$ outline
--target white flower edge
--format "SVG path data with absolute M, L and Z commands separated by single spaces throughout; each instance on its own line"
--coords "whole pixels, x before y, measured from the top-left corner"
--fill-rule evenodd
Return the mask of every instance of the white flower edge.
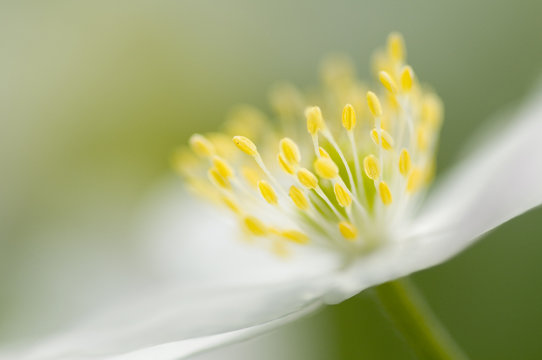
M 402 234 L 402 238 L 361 259 L 346 269 L 329 266 L 334 262 L 324 258 L 304 264 L 318 269 L 321 260 L 325 262 L 324 272 L 306 273 L 295 278 L 272 277 L 257 287 L 250 282 L 218 288 L 204 276 L 198 286 L 185 287 L 182 282 L 174 281 L 164 293 L 153 291 L 143 305 L 110 313 L 105 322 L 89 324 L 36 347 L 23 359 L 75 359 L 80 358 L 103 359 L 115 358 L 125 360 L 148 358 L 165 360 L 183 358 L 214 347 L 253 336 L 301 316 L 322 304 L 339 302 L 371 286 L 401 277 L 439 263 L 455 255 L 485 233 L 502 223 L 542 203 L 542 142 L 538 140 L 542 130 L 542 97 L 539 91 L 514 118 L 516 119 L 497 131 L 451 171 L 435 188 L 410 230 Z M 241 271 L 246 264 L 240 261 L 235 264 Z M 186 224 L 194 225 L 191 218 L 184 220 Z M 274 265 L 268 269 L 280 269 Z M 200 286 L 207 283 L 210 287 Z M 212 231 L 224 231 L 218 228 Z

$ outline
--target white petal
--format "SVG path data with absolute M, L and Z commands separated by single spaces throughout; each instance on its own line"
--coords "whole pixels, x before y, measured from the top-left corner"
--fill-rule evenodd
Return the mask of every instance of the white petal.
M 153 294 L 124 304 L 106 314 L 100 314 L 100 320 L 80 326 L 75 330 L 48 340 L 26 352 L 26 356 L 17 356 L 12 358 L 44 360 L 55 359 L 106 358 L 174 342 L 176 343 L 146 351 L 142 354 L 156 351 L 151 359 L 169 359 L 189 355 L 202 350 L 238 339 L 242 339 L 293 319 L 319 306 L 323 288 L 314 282 L 303 282 L 271 286 L 242 288 L 223 291 L 216 289 L 207 293 L 190 293 L 168 289 L 158 294 Z M 139 358 L 136 351 L 133 358 Z
M 325 252 L 296 251 L 291 258 L 284 260 L 236 239 L 228 221 L 212 207 L 206 206 L 201 202 L 191 203 L 183 192 L 178 192 L 170 188 L 166 191 L 167 199 L 160 198 L 161 208 L 150 230 L 152 244 L 144 249 L 160 249 L 149 253 L 153 257 L 149 263 L 159 265 L 158 272 L 161 285 L 157 283 L 129 294 L 119 306 L 72 330 L 45 341 L 32 349 L 24 359 L 52 359 L 103 358 L 135 352 L 125 359 L 138 358 L 167 359 L 176 358 L 261 332 L 293 319 L 321 305 L 323 295 L 329 287 L 328 275 L 338 267 L 337 257 Z
M 408 236 L 413 237 L 431 253 L 431 262 L 438 263 L 454 255 L 469 245 L 482 235 L 503 223 L 541 204 L 542 200 L 542 91 L 539 90 L 507 123 L 494 130 L 488 139 L 479 141 L 480 146 L 451 171 L 436 187 L 419 217 L 419 221 Z
M 290 322 L 315 310 L 320 304 L 316 303 L 311 306 L 306 307 L 303 311 L 296 312 L 266 323 L 235 331 L 215 335 L 164 344 L 152 347 L 115 357 L 111 360 L 144 360 L 148 359 L 167 360 L 174 360 L 179 359 L 220 346 L 250 338 L 271 330 L 286 323 Z

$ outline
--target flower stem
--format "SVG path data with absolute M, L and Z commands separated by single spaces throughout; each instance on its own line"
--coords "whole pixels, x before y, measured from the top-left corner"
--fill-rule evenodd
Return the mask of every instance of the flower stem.
M 374 293 L 382 309 L 386 313 L 413 351 L 420 359 L 443 360 L 464 360 L 469 359 L 459 347 L 438 320 L 412 282 L 405 278 L 385 283 L 374 288 Z

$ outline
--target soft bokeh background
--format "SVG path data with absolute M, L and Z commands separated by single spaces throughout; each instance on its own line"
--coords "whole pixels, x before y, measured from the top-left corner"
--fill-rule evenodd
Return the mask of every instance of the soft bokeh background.
M 440 170 L 447 168 L 457 156 L 460 144 L 494 112 L 518 102 L 529 90 L 542 70 L 542 3 L 538 1 L 387 1 L 218 1 L 5 1 L 0 2 L 0 212 L 0 342 L 47 333 L 84 307 L 98 304 L 102 293 L 117 286 L 134 265 L 131 250 L 134 220 L 146 195 L 159 180 L 170 174 L 168 159 L 172 150 L 193 132 L 217 128 L 231 106 L 242 101 L 266 107 L 267 91 L 276 80 L 287 79 L 302 87 L 315 85 L 319 60 L 329 52 L 343 52 L 355 58 L 361 75 L 369 77 L 369 55 L 393 29 L 405 33 L 410 59 L 419 77 L 432 84 L 446 103 L 446 117 L 439 157 Z M 542 352 L 542 294 L 540 258 L 542 251 L 542 210 L 536 210 L 503 226 L 448 263 L 417 274 L 413 277 L 441 319 L 474 359 L 537 359 Z M 411 359 L 408 350 L 365 292 L 344 303 L 328 308 L 273 335 L 227 348 L 222 355 L 212 354 L 200 357 L 260 359 Z M 54 302 L 59 292 L 85 283 L 87 290 Z

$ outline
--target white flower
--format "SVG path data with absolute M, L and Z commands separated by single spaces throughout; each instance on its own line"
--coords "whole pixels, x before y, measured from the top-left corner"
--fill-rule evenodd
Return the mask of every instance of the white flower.
M 136 298 L 130 297 L 118 308 L 84 325 L 46 341 L 26 352 L 24 359 L 179 359 L 210 348 L 256 335 L 302 316 L 325 304 L 337 303 L 371 286 L 395 279 L 442 262 L 459 252 L 487 231 L 542 203 L 542 95 L 537 93 L 511 121 L 500 124 L 498 131 L 487 130 L 475 141 L 476 148 L 427 193 L 434 168 L 434 158 L 441 118 L 441 105 L 437 97 L 416 81 L 412 69 L 404 63 L 404 50 L 400 36 L 391 35 L 385 52 L 378 54 L 376 64 L 383 87 L 380 92 L 368 92 L 366 104 L 364 87 L 354 79 L 351 69 L 343 60 L 329 63 L 324 70 L 325 90 L 311 101 L 318 101 L 323 107 L 308 107 L 305 112 L 307 129 L 300 130 L 294 120 L 302 111 L 304 99 L 293 87 L 283 87 L 272 95 L 272 103 L 286 131 L 279 134 L 253 109 L 245 108 L 238 112 L 226 131 L 233 132 L 236 148 L 222 134 L 196 135 L 191 138 L 192 149 L 199 155 L 198 160 L 182 151 L 177 162 L 193 188 L 224 207 L 211 206 L 190 198 L 182 191 L 169 191 L 154 215 L 152 254 L 159 256 L 162 269 L 167 275 Z

